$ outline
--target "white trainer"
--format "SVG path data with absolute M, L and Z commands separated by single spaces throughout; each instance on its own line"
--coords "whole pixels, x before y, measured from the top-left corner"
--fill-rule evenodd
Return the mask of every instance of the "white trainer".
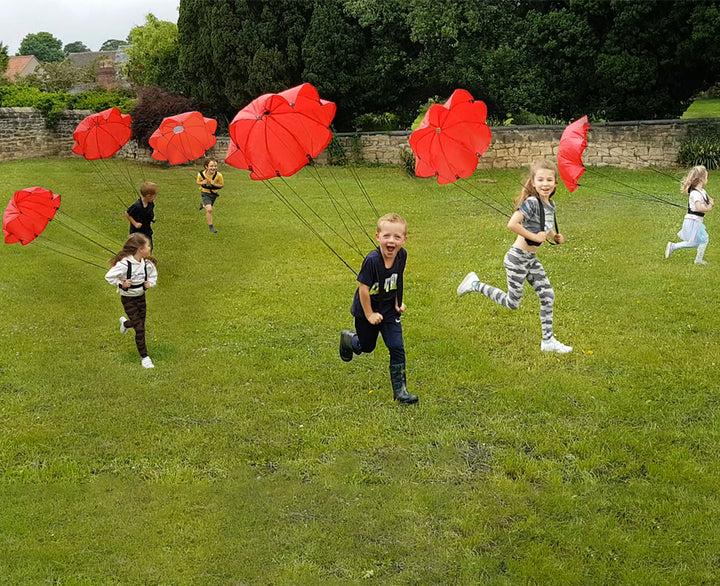
M 545 352 L 554 352 L 560 354 L 564 354 L 572 352 L 573 348 L 570 346 L 565 345 L 556 340 L 553 336 L 550 340 L 544 341 L 544 339 L 541 343 L 541 350 Z
M 666 259 L 669 258 L 669 257 L 674 250 L 673 244 L 672 242 L 668 242 L 666 246 L 665 253 L 665 257 Z
M 462 296 L 468 293 L 473 291 L 475 284 L 479 282 L 479 279 L 475 272 L 469 272 L 465 277 L 457 289 L 457 295 Z
M 708 263 L 707 261 L 703 260 L 696 260 L 695 259 L 694 264 L 699 265 L 707 265 Z
M 119 319 L 120 327 L 119 325 L 119 330 L 121 334 L 126 334 L 128 330 L 128 328 L 124 325 L 126 321 L 124 317 L 120 317 Z
M 146 356 L 147 357 L 142 358 L 141 363 L 144 368 L 149 369 L 154 368 L 154 365 L 150 357 Z

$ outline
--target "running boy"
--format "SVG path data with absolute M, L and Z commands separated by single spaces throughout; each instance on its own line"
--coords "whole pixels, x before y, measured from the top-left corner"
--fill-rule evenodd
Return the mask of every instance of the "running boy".
M 402 333 L 401 316 L 405 311 L 406 307 L 403 301 L 403 276 L 408 252 L 403 247 L 407 239 L 407 224 L 405 219 L 398 214 L 390 213 L 379 218 L 375 237 L 379 245 L 377 249 L 369 253 L 365 258 L 357 278 L 358 285 L 351 308 L 354 319 L 356 332 L 345 330 L 341 331 L 339 352 L 342 360 L 347 362 L 353 359 L 353 354 L 370 353 L 375 349 L 378 334 L 381 334 L 390 356 L 390 373 L 394 399 L 403 404 L 413 404 L 418 402 L 418 397 L 408 392 L 406 386 L 406 363 Z
M 198 173 L 196 182 L 200 187 L 202 202 L 200 209 L 206 209 L 206 217 L 209 228 L 212 233 L 218 233 L 213 224 L 213 218 L 212 213 L 213 209 L 213 205 L 218 196 L 218 192 L 224 185 L 223 175 L 217 171 L 218 167 L 218 163 L 216 159 L 207 157 L 204 161 L 204 170 Z
M 146 181 L 141 184 L 140 191 L 141 197 L 133 204 L 128 208 L 125 214 L 130 223 L 130 227 L 129 234 L 140 233 L 144 235 L 148 238 L 151 252 L 153 248 L 153 230 L 151 224 L 156 221 L 154 210 L 154 203 L 158 190 L 158 186 L 154 183 Z

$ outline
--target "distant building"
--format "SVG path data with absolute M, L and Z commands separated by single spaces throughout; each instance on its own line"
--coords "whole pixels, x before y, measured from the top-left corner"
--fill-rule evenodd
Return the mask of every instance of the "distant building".
M 29 55 L 31 56 L 13 56 L 9 57 L 7 69 L 3 75 L 6 78 L 14 81 L 33 73 L 40 63 L 35 56 Z
M 122 46 L 119 50 L 109 51 L 101 51 L 73 53 L 68 54 L 68 58 L 76 68 L 87 67 L 96 62 L 98 63 L 97 78 L 97 84 L 107 89 L 113 89 L 121 87 L 126 87 L 129 85 L 122 74 L 122 65 L 129 59 Z M 72 89 L 71 93 L 82 91 L 89 88 L 88 84 L 82 84 Z

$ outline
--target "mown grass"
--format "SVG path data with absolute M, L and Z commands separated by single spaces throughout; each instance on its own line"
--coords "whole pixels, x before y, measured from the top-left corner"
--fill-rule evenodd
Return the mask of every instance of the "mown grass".
M 715 118 L 720 117 L 720 99 L 699 99 L 692 102 L 692 103 L 681 117 L 682 119 L 703 118 Z
M 556 290 L 556 335 L 576 350 L 567 356 L 541 354 L 538 302 L 528 287 L 520 310 L 509 312 L 480 297 L 456 298 L 455 287 L 469 269 L 498 285 L 505 283 L 502 259 L 512 239 L 505 218 L 454 187 L 411 179 L 398 169 L 361 169 L 360 176 L 380 212 L 398 211 L 409 219 L 405 330 L 410 390 L 420 395 L 420 405 L 407 408 L 392 403 L 385 348 L 345 364 L 336 356 L 339 330 L 349 326 L 354 275 L 261 184 L 250 181 L 245 173 L 224 167 L 226 187 L 216 206 L 216 236 L 207 231 L 190 168 L 128 167 L 131 176 L 158 182 L 156 246 L 161 281 L 148 295 L 148 346 L 157 368 L 142 370 L 131 337 L 117 333 L 120 303 L 99 269 L 44 248 L 45 237 L 88 252 L 99 265 L 109 255 L 54 221 L 36 244 L 0 246 L 0 320 L 0 582 L 78 584 L 312 584 L 316 583 L 453 584 L 679 584 L 713 583 L 720 568 L 719 405 L 717 393 L 718 253 L 711 240 L 705 268 L 692 265 L 693 251 L 679 251 L 664 261 L 664 246 L 679 228 L 684 210 L 647 201 L 643 194 L 657 193 L 684 206 L 677 179 L 651 171 L 589 170 L 575 195 L 560 189 L 556 197 L 566 244 L 539 253 Z M 79 160 L 42 160 L 0 164 L 6 192 L 39 184 L 61 194 L 65 224 L 93 226 L 117 247 L 127 234 L 122 205 L 106 189 L 93 165 Z M 278 186 L 289 195 L 291 186 L 336 225 L 314 170 L 307 169 Z M 337 195 L 339 181 L 372 232 L 375 218 L 346 169 L 320 169 L 320 177 Z M 520 188 L 522 170 L 482 173 L 496 183 L 466 182 L 468 189 L 507 201 Z M 322 232 L 355 269 L 361 260 L 322 226 Z M 712 212 L 705 217 L 712 240 L 718 220 Z M 608 195 L 622 189 L 616 180 L 641 190 Z M 306 207 L 302 215 L 319 225 Z

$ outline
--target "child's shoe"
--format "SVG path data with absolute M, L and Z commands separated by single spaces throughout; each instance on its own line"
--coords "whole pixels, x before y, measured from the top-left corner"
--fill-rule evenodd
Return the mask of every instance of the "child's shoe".
M 125 325 L 125 321 L 126 321 L 124 317 L 120 317 L 119 319 L 120 327 L 119 325 L 119 330 L 121 334 L 126 334 L 128 330 L 128 329 Z
M 544 339 L 541 343 L 541 351 L 548 352 L 554 352 L 560 354 L 564 354 L 572 352 L 573 348 L 570 346 L 565 345 L 556 340 L 553 336 L 552 338 L 546 341 Z
M 149 369 L 150 369 L 154 368 L 154 364 L 149 356 L 147 356 L 142 358 L 141 363 L 144 368 Z
M 667 260 L 674 250 L 674 247 L 672 242 L 668 242 L 666 246 L 665 253 L 665 257 Z
M 355 332 L 348 330 L 343 330 L 341 333 L 339 350 L 340 358 L 344 361 L 348 362 L 352 360 L 354 352 L 353 353 L 352 340 Z
M 209 226 L 209 230 L 213 233 L 217 233 L 217 231 L 211 223 Z
M 708 263 L 707 261 L 703 260 L 696 260 L 695 259 L 694 264 L 699 265 L 707 265 Z
M 458 285 L 457 294 L 458 296 L 462 296 L 470 292 L 474 291 L 475 284 L 479 282 L 479 279 L 475 272 L 469 272 L 465 277 L 459 286 Z

